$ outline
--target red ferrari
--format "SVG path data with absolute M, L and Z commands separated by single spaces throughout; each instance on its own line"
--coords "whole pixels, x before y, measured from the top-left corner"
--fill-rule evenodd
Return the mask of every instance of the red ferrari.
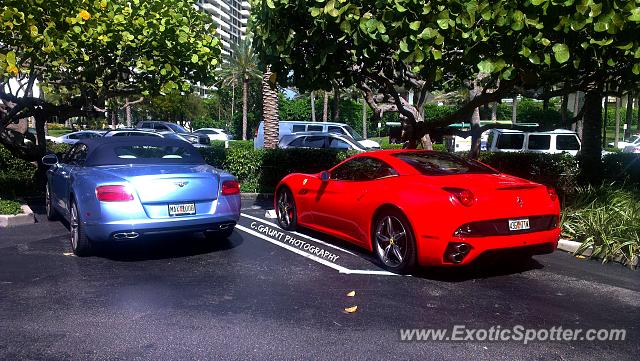
M 349 158 L 328 171 L 315 174 L 289 174 L 277 185 L 274 202 L 278 222 L 283 229 L 292 230 L 302 226 L 338 237 L 374 252 L 383 267 L 393 272 L 404 273 L 416 266 L 451 266 L 468 264 L 484 252 L 511 248 L 520 250 L 527 255 L 549 253 L 556 249 L 560 233 L 559 224 L 560 207 L 558 197 L 552 188 L 502 173 L 482 163 L 442 152 L 407 150 L 388 150 L 363 153 Z

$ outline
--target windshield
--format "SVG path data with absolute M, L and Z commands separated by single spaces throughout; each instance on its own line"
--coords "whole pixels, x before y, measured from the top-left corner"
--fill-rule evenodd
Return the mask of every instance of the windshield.
M 345 128 L 348 133 L 353 139 L 357 141 L 361 141 L 365 139 L 351 127 L 347 125 Z
M 498 172 L 478 162 L 462 158 L 451 154 L 434 152 L 404 152 L 393 155 L 412 166 L 421 173 L 425 175 L 442 175 L 465 174 L 494 174 Z
M 180 125 L 171 123 L 172 124 L 167 124 L 174 132 L 179 133 L 189 133 L 186 129 L 181 126 Z

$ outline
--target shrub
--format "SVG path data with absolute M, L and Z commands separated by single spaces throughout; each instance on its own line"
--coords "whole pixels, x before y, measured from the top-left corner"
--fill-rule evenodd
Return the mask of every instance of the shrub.
M 34 179 L 37 168 L 34 164 L 27 162 L 12 155 L 7 149 L 0 145 L 0 197 L 13 198 L 20 196 L 24 196 L 32 194 L 35 187 L 35 183 Z
M 21 204 L 17 202 L 9 200 L 4 200 L 0 199 L 0 215 L 15 215 L 23 213 L 22 209 L 21 208 Z
M 574 190 L 577 185 L 578 173 L 578 164 L 575 158 L 567 154 L 519 153 L 492 153 L 484 152 L 480 154 L 479 160 L 505 173 L 543 184 L 554 187 L 562 200 Z
M 607 181 L 611 181 L 619 183 L 625 183 L 631 185 L 640 185 L 640 155 L 631 153 L 617 153 L 606 155 L 603 159 L 603 171 L 604 177 Z
M 595 188 L 590 186 L 577 189 L 569 202 L 569 206 L 563 211 L 562 222 L 562 231 L 564 236 L 581 241 L 582 245 L 577 249 L 576 254 L 583 254 L 587 249 L 592 248 L 591 257 L 601 258 L 603 262 L 621 258 L 624 263 L 631 265 L 640 256 L 640 194 L 636 191 L 628 190 L 617 185 L 608 184 Z

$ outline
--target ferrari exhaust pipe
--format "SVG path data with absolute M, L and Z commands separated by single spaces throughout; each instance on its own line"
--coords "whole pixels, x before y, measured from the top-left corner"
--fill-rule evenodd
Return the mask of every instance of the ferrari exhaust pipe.
M 447 257 L 450 262 L 457 264 L 461 263 L 464 258 L 464 256 L 462 253 L 454 252 L 453 253 L 449 253 Z
M 468 245 L 464 243 L 460 243 L 462 244 L 457 244 L 454 248 L 457 252 L 462 254 L 465 255 L 469 252 L 470 248 L 469 245 Z

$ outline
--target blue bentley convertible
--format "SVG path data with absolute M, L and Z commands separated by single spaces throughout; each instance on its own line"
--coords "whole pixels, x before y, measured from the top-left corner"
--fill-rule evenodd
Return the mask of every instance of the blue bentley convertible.
M 43 158 L 43 163 L 51 166 L 47 174 L 46 198 L 47 216 L 50 220 L 60 216 L 69 221 L 71 245 L 74 253 L 79 256 L 90 255 L 91 245 L 96 242 L 129 241 L 149 235 L 176 232 L 204 232 L 207 238 L 226 238 L 231 234 L 240 216 L 240 190 L 238 180 L 232 175 L 208 165 L 192 145 L 184 141 L 152 137 L 111 137 L 80 140 L 60 159 L 51 153 Z

